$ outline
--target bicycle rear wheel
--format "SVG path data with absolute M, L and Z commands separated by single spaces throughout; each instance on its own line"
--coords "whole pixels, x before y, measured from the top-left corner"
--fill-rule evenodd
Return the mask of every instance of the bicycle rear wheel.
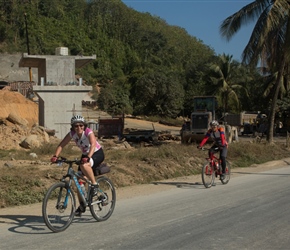
M 104 176 L 100 176 L 96 181 L 99 185 L 98 190 L 91 198 L 90 205 L 90 210 L 93 217 L 98 221 L 104 221 L 108 219 L 112 214 L 114 210 L 116 201 L 116 194 L 115 189 L 111 180 Z
M 228 183 L 230 179 L 231 169 L 230 163 L 227 161 L 226 162 L 226 172 L 224 178 L 225 179 L 221 179 L 222 184 L 226 184 Z
M 44 198 L 42 206 L 42 214 L 44 221 L 46 225 L 51 231 L 56 232 L 60 232 L 66 230 L 72 222 L 74 215 L 76 204 L 75 196 L 69 187 L 67 183 L 63 182 L 59 182 L 51 186 L 48 190 Z
M 213 168 L 208 161 L 202 168 L 202 180 L 203 184 L 206 188 L 210 188 L 213 185 L 215 177 L 215 172 Z

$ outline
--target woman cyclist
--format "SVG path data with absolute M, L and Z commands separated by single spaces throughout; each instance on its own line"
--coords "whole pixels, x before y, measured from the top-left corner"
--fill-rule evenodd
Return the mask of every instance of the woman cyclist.
M 214 140 L 214 145 L 211 147 L 209 151 L 209 155 L 215 153 L 215 148 L 219 147 L 222 169 L 222 175 L 219 177 L 224 180 L 226 167 L 227 148 L 228 144 L 225 138 L 225 133 L 223 128 L 219 126 L 219 125 L 218 121 L 214 120 L 210 123 L 211 128 L 210 128 L 207 132 L 200 144 L 197 148 L 201 149 L 206 142 L 210 137 Z
M 81 164 L 78 170 L 92 182 L 92 187 L 97 184 L 95 178 L 94 170 L 99 164 L 103 162 L 104 158 L 104 154 L 103 150 L 101 146 L 98 142 L 92 130 L 88 128 L 86 123 L 83 117 L 79 115 L 76 115 L 71 118 L 71 128 L 69 133 L 65 136 L 56 149 L 54 156 L 51 159 L 52 162 L 56 162 L 63 148 L 72 140 L 74 140 L 77 146 L 81 149 L 82 153 L 81 160 Z M 80 202 L 80 205 L 76 211 L 75 216 L 81 216 L 81 214 L 85 212 L 86 208 L 84 204 Z M 78 193 L 78 195 L 79 201 L 81 200 Z

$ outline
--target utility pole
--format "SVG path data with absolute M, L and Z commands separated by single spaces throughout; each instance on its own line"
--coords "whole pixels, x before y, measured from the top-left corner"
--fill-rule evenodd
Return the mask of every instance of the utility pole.
M 27 21 L 27 15 L 28 14 L 24 13 L 25 20 L 26 36 L 27 49 L 28 55 L 30 55 L 29 40 L 28 30 Z M 29 77 L 31 83 L 32 81 L 32 70 L 30 66 L 29 68 Z

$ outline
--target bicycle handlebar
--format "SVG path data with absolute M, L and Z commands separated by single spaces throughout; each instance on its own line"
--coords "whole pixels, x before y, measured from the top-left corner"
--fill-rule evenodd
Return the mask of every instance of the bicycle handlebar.
M 51 164 L 60 164 L 65 163 L 69 164 L 76 163 L 78 166 L 81 162 L 81 160 L 76 160 L 78 159 L 74 160 L 67 160 L 66 158 L 62 157 L 58 157 L 57 161 Z

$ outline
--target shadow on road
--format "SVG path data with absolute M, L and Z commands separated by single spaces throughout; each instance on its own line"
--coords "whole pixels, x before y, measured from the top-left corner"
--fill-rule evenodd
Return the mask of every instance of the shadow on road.
M 51 232 L 48 232 L 43 220 L 42 216 L 22 215 L 0 215 L 0 225 L 3 224 L 7 225 L 9 227 L 8 230 L 15 233 L 28 234 L 47 234 Z
M 53 233 L 46 226 L 43 220 L 42 216 L 22 215 L 0 215 L 0 226 L 4 225 L 8 227 L 8 231 L 15 233 L 22 234 L 49 234 Z M 87 212 L 87 215 L 83 215 L 82 217 L 74 217 L 73 223 L 96 223 L 97 221 L 93 219 L 89 212 Z

